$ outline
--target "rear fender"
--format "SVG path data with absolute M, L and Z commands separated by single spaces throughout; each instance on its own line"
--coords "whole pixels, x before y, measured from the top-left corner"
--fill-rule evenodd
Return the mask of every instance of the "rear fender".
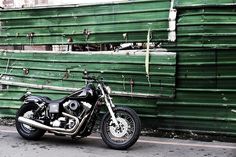
M 41 104 L 44 102 L 43 98 L 39 96 L 29 96 L 25 98 L 24 103 L 29 104 L 27 103 Z

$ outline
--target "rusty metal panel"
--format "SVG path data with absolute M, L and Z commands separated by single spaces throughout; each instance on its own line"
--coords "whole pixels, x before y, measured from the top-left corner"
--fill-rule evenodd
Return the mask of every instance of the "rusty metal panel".
M 143 42 L 147 41 L 147 36 L 148 30 L 151 30 L 152 36 L 151 42 L 162 41 L 167 41 L 169 28 L 168 21 L 170 5 L 170 0 L 136 0 L 138 1 L 90 5 L 77 5 L 48 7 L 28 8 L 16 9 L 8 9 L 0 10 L 0 19 L 1 23 L 0 36 L 0 45 L 26 45 L 73 44 L 102 43 L 113 43 L 136 42 Z

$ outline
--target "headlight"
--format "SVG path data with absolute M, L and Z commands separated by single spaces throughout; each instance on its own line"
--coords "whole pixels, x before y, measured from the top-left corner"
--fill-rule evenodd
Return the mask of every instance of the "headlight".
M 111 88 L 108 86 L 105 87 L 108 94 L 111 94 Z

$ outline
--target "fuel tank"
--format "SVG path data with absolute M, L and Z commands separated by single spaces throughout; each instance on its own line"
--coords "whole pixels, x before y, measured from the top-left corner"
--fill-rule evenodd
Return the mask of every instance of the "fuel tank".
M 88 100 L 93 100 L 97 99 L 97 94 L 96 89 L 93 84 L 88 84 L 87 86 L 75 92 L 71 93 L 68 97 L 69 99 L 80 100 L 85 100 L 90 101 Z

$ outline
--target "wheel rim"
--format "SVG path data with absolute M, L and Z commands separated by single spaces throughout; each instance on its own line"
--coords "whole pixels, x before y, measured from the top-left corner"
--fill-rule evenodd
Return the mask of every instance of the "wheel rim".
M 29 133 L 36 131 L 36 129 L 26 124 L 22 123 L 20 123 L 21 127 L 22 128 L 24 132 Z M 32 119 L 33 117 L 33 111 L 28 111 L 24 113 L 23 116 L 25 118 Z
M 121 138 L 122 137 L 127 133 L 128 129 L 128 124 L 126 120 L 124 118 L 118 117 L 117 119 L 118 123 L 120 126 L 121 127 L 116 127 L 116 126 L 111 123 L 113 123 L 111 120 L 110 125 L 109 129 L 111 134 L 115 137 Z
M 126 112 L 120 111 L 118 111 L 114 114 L 116 114 L 116 118 L 118 122 L 119 126 L 120 127 L 115 126 L 115 125 L 112 121 L 110 116 L 106 122 L 105 127 L 105 132 L 107 135 L 107 139 L 111 142 L 113 143 L 124 144 L 130 140 L 133 136 L 135 132 L 135 123 L 134 119 L 131 115 Z

